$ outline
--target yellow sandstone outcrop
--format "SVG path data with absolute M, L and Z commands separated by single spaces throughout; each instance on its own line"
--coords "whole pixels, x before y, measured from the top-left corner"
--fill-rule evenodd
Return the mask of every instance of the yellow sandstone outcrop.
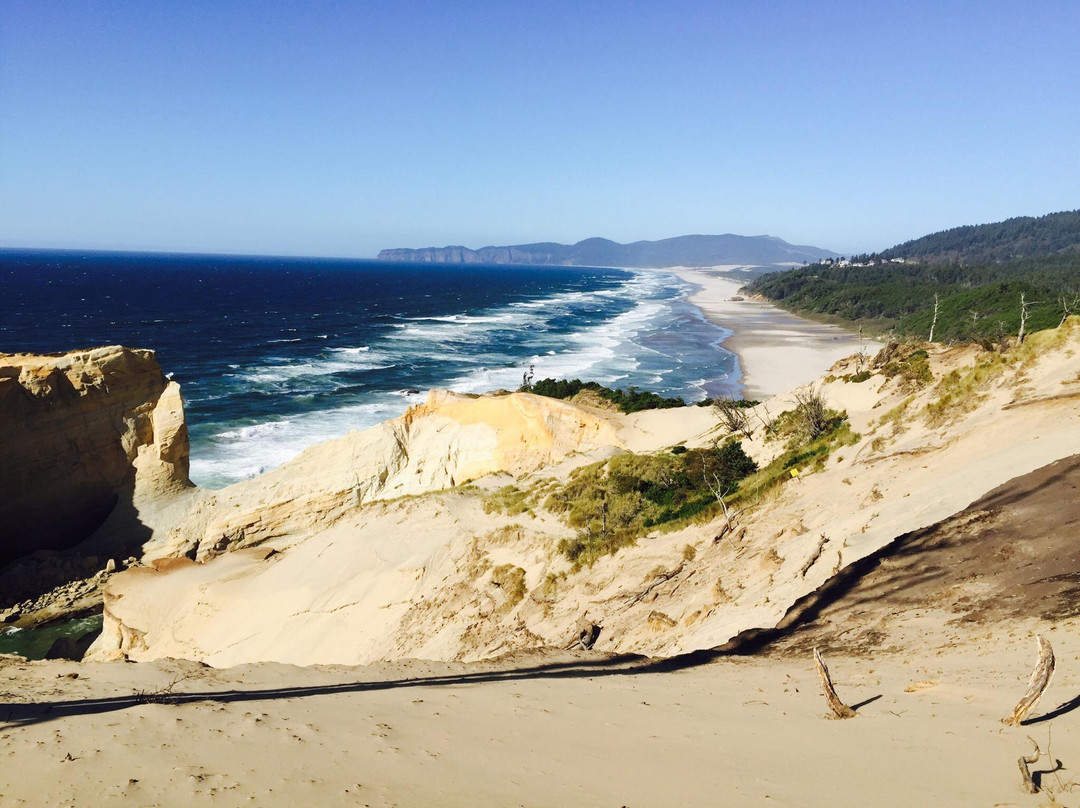
M 137 489 L 141 495 L 157 499 L 188 487 L 188 441 L 179 386 L 165 378 L 151 351 L 114 346 L 50 356 L 0 354 L 0 558 L 0 562 L 41 549 L 64 549 L 89 538 L 118 508 L 130 503 Z M 118 523 L 114 535 L 122 540 L 134 536 L 135 530 L 127 535 Z
M 612 451 L 623 445 L 611 413 L 583 409 L 560 401 L 526 394 L 479 397 L 460 396 L 446 391 L 432 391 L 426 403 L 409 409 L 403 416 L 319 445 L 269 473 L 190 500 L 190 513 L 171 525 L 162 524 L 147 548 L 148 558 L 188 554 L 202 561 L 226 551 L 311 535 L 367 503 L 445 489 L 498 472 L 518 476 L 560 462 L 572 454 Z

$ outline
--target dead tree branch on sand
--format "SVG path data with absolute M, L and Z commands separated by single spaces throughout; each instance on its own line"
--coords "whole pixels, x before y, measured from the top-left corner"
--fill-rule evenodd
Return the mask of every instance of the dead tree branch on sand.
M 828 541 L 828 537 L 825 533 L 821 533 L 819 542 L 814 552 L 804 564 L 800 571 L 800 575 L 803 579 L 820 557 Z
M 1026 691 L 1023 696 L 1010 715 L 1001 722 L 1007 725 L 1016 726 L 1021 724 L 1026 717 L 1039 701 L 1049 684 L 1055 668 L 1055 659 L 1051 645 L 1045 637 L 1038 636 L 1039 654 L 1037 663 L 1029 679 Z
M 1034 753 L 1029 756 L 1022 755 L 1018 760 L 1018 766 L 1020 770 L 1024 787 L 1026 792 L 1031 794 L 1038 793 L 1039 789 L 1035 783 L 1030 768 L 1031 766 L 1038 762 L 1042 754 L 1037 742 L 1032 738 L 1028 736 L 1034 747 Z
M 736 526 L 735 521 L 742 511 L 731 511 L 724 499 L 724 487 L 714 471 L 712 481 L 703 475 L 704 482 L 709 491 L 715 498 L 721 507 L 725 518 L 726 524 L 714 541 L 715 543 L 723 538 L 727 538 L 728 543 L 734 551 L 738 552 L 738 548 L 732 542 L 730 534 L 734 533 Z
M 1028 739 L 1032 744 L 1034 752 L 1030 755 L 1022 755 L 1018 760 L 1018 767 L 1020 771 L 1024 789 L 1029 794 L 1044 793 L 1050 798 L 1049 804 L 1053 806 L 1061 805 L 1056 798 L 1057 793 L 1071 792 L 1075 790 L 1077 784 L 1073 782 L 1066 783 L 1062 781 L 1059 772 L 1064 768 L 1061 760 L 1054 758 L 1051 749 L 1051 737 L 1048 729 L 1047 751 L 1043 752 L 1037 742 L 1029 734 Z M 1040 771 L 1032 772 L 1031 767 L 1040 761 L 1044 754 L 1049 761 L 1051 768 Z M 1056 783 L 1046 783 L 1047 774 L 1052 774 Z
M 829 707 L 836 718 L 843 719 L 855 717 L 856 713 L 853 709 L 842 702 L 837 695 L 828 670 L 816 646 L 812 652 L 822 683 L 825 697 Z

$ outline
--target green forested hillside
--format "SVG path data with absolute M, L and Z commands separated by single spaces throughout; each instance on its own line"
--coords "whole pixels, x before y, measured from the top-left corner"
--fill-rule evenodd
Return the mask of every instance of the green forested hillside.
M 897 333 L 928 338 L 936 294 L 940 303 L 934 340 L 996 339 L 1007 334 L 1016 334 L 1020 326 L 1021 294 L 1029 304 L 1027 328 L 1028 332 L 1058 325 L 1067 307 L 1080 313 L 1080 251 L 974 266 L 915 264 L 881 264 L 874 266 L 844 266 L 812 265 L 785 272 L 763 276 L 748 286 L 749 291 L 761 295 L 794 312 L 819 317 L 830 317 L 851 323 L 867 324 L 874 332 L 894 329 Z
M 958 227 L 928 235 L 896 246 L 880 254 L 884 259 L 903 258 L 921 263 L 973 265 L 1009 261 L 1016 259 L 1072 251 L 1080 251 L 1080 210 L 1049 214 L 1038 217 L 1017 217 L 996 223 Z

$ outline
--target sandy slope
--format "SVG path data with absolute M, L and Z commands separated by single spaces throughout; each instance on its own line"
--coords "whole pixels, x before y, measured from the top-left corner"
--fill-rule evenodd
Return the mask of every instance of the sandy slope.
M 1072 624 L 1080 614 L 1080 545 L 1075 541 L 1080 523 L 1080 456 L 1073 456 L 1047 465 L 998 487 L 962 511 L 930 527 L 908 534 L 833 582 L 791 615 L 785 632 L 763 649 L 772 654 L 806 654 L 816 645 L 831 651 L 856 651 L 867 654 L 926 643 L 944 647 L 974 636 L 991 636 L 1005 629 L 1010 637 L 1023 636 L 1017 627 L 1036 617 L 1046 626 Z
M 1080 450 L 1080 397 L 1071 392 L 1079 369 L 1080 324 L 1032 338 L 1029 354 L 1009 360 L 939 419 L 933 409 L 944 394 L 935 382 L 921 387 L 878 373 L 860 384 L 841 378 L 856 368 L 853 360 L 820 387 L 830 405 L 847 412 L 858 442 L 835 452 L 820 470 L 811 468 L 743 516 L 736 534 L 718 542 L 721 520 L 651 536 L 577 571 L 556 548 L 575 531 L 543 509 L 513 515 L 489 511 L 483 489 L 461 488 L 388 503 L 343 509 L 332 521 L 312 520 L 310 532 L 265 541 L 255 553 L 227 552 L 204 563 L 119 574 L 107 584 L 105 630 L 92 652 L 97 659 L 116 653 L 141 661 L 171 657 L 197 659 L 219 667 L 263 660 L 301 664 L 357 664 L 392 658 L 479 660 L 512 651 L 543 647 L 566 648 L 586 620 L 603 626 L 596 650 L 670 656 L 722 645 L 743 632 L 775 627 L 792 606 L 841 570 L 889 545 L 896 537 L 931 525 L 961 510 L 997 485 Z M 709 411 L 691 407 L 627 419 L 612 413 L 595 413 L 628 448 L 662 449 L 655 442 L 676 433 L 699 443 L 721 433 L 697 432 Z M 980 350 L 934 348 L 929 359 L 936 381 L 994 359 Z M 558 468 L 521 473 L 516 483 L 529 490 L 596 456 L 574 454 L 565 443 Z M 331 464 L 323 470 L 302 458 L 308 497 L 320 501 L 321 474 L 334 481 L 349 475 Z M 763 466 L 782 449 L 782 441 L 764 441 L 760 428 L 745 445 Z M 426 470 L 447 455 L 432 436 L 426 458 L 409 451 L 409 462 Z M 238 513 L 269 507 L 257 479 L 245 484 L 253 496 Z M 472 400 L 488 411 L 517 408 L 514 397 Z M 792 405 L 782 396 L 762 405 L 773 417 Z M 497 571 L 520 578 L 516 596 Z M 458 401 L 455 417 L 469 422 L 467 404 Z M 458 435 L 448 418 L 438 434 Z M 288 477 L 288 464 L 267 479 Z M 504 475 L 488 486 L 514 481 Z M 578 416 L 559 407 L 560 418 Z M 286 497 L 281 507 L 300 507 Z
M 705 655 L 664 662 L 590 654 L 538 653 L 471 665 L 408 661 L 357 668 L 299 668 L 269 663 L 221 670 L 178 661 L 131 664 L 28 663 L 7 657 L 0 665 L 0 805 L 231 806 L 433 806 L 851 806 L 972 805 L 1023 806 L 1079 804 L 1069 787 L 1079 764 L 1080 641 L 1076 594 L 1064 578 L 1052 589 L 1032 587 L 1039 565 L 1072 548 L 1070 530 L 1080 463 L 1073 457 L 999 487 L 971 509 L 909 539 L 895 554 L 835 597 L 816 621 L 769 645 L 763 657 Z M 1016 729 L 1000 725 L 1023 689 L 1039 632 L 1053 641 L 1059 669 L 1031 724 Z M 860 707 L 853 721 L 828 720 L 808 653 L 822 641 L 841 696 Z M 1030 752 L 1029 735 L 1064 765 L 1064 771 L 1039 776 L 1050 795 L 1024 793 L 1015 760 Z M 986 580 L 978 620 L 965 619 L 976 605 L 966 594 Z M 881 635 L 865 643 L 867 626 Z M 1032 769 L 1049 772 L 1047 757 Z
M 146 641 L 214 648 L 218 665 L 238 648 L 258 659 L 271 647 L 338 660 L 362 646 L 379 655 L 476 657 L 566 637 L 583 607 L 604 622 L 599 648 L 670 653 L 715 646 L 750 626 L 770 627 L 845 566 L 857 572 L 808 621 L 751 658 L 708 651 L 661 660 L 548 650 L 471 663 L 400 660 L 363 667 L 294 667 L 271 662 L 222 668 L 164 659 L 137 664 L 0 661 L 0 805 L 310 805 L 855 806 L 1079 804 L 1069 787 L 1080 763 L 1080 642 L 1074 537 L 1080 371 L 1076 323 L 983 383 L 944 421 L 930 416 L 937 388 L 912 389 L 880 375 L 858 385 L 835 378 L 822 386 L 832 404 L 846 408 L 862 440 L 757 509 L 734 547 L 714 540 L 715 524 L 651 538 L 566 581 L 553 604 L 527 598 L 507 611 L 491 578 L 492 564 L 521 563 L 531 589 L 554 561 L 558 524 L 543 515 L 507 542 L 490 537 L 512 518 L 483 512 L 481 493 L 461 490 L 368 505 L 307 537 L 223 554 L 203 565 L 180 561 L 172 571 L 139 570 L 114 577 L 115 618 L 149 620 Z M 1032 723 L 1015 729 L 1000 724 L 1024 689 L 1039 633 L 1053 641 L 1059 669 Z M 823 644 L 841 696 L 859 708 L 853 721 L 828 720 L 808 651 Z M 609 421 L 620 441 L 668 441 L 686 412 Z M 1039 779 L 1050 792 L 1031 797 L 1022 790 L 1016 760 L 1031 750 L 1029 735 L 1065 767 Z M 930 358 L 937 379 L 988 356 L 967 349 L 936 349 Z M 304 604 L 303 617 L 279 636 L 282 609 Z M 747 444 L 765 460 L 778 448 L 757 438 Z M 562 475 L 575 458 L 567 454 L 548 472 Z M 742 633 L 744 651 L 762 636 Z M 698 553 L 688 562 L 682 549 L 692 541 Z M 885 556 L 863 569 L 852 560 Z M 718 576 L 731 593 L 718 595 Z
M 269 664 L 216 671 L 177 661 L 140 664 L 10 663 L 0 667 L 0 691 L 16 691 L 0 708 L 0 792 L 4 806 L 118 805 L 535 806 L 861 806 L 964 805 L 1035 806 L 1046 802 L 1023 793 L 1015 760 L 1030 751 L 1029 733 L 1066 764 L 1061 780 L 1069 782 L 1080 760 L 1076 713 L 1027 727 L 1009 728 L 999 724 L 1022 690 L 1035 643 L 1006 639 L 1001 626 L 979 641 L 935 650 L 924 645 L 878 658 L 828 658 L 842 696 L 863 707 L 852 721 L 829 720 L 808 657 L 725 659 L 677 671 L 650 664 L 547 655 L 481 665 L 404 662 L 357 669 L 305 669 Z M 1061 665 L 1045 701 L 1048 710 L 1077 696 L 1080 644 L 1072 622 L 1050 631 Z M 169 687 L 183 703 L 133 703 L 133 694 Z

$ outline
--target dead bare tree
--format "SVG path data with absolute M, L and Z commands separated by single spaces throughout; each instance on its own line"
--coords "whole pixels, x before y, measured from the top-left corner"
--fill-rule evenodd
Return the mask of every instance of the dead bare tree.
M 1012 726 L 1019 726 L 1039 701 L 1049 684 L 1055 669 L 1055 659 L 1052 647 L 1048 640 L 1043 636 L 1038 636 L 1039 655 L 1036 665 L 1029 679 L 1025 693 L 1010 715 L 1001 721 L 1005 724 Z
M 1070 301 L 1064 296 L 1059 297 L 1059 302 L 1063 309 L 1063 315 L 1058 327 L 1064 324 L 1067 318 L 1074 313 L 1077 307 L 1080 306 L 1080 295 L 1074 295 L 1073 299 Z
M 749 440 L 754 435 L 747 408 L 731 398 L 724 398 L 716 401 L 713 406 L 716 413 L 727 430 L 732 433 L 741 435 Z
M 935 329 L 939 311 L 939 295 L 935 292 L 934 297 L 933 317 L 929 335 L 928 342 L 933 342 Z
M 732 511 L 724 500 L 725 491 L 724 484 L 720 482 L 720 478 L 714 470 L 712 480 L 708 479 L 708 474 L 701 474 L 709 493 L 713 495 L 720 504 L 720 509 L 724 511 L 724 519 L 727 523 L 716 539 L 727 538 L 732 550 L 738 551 L 730 537 L 735 531 L 735 520 L 739 515 L 740 511 Z
M 836 718 L 843 719 L 854 717 L 858 714 L 853 709 L 842 702 L 837 695 L 828 670 L 816 646 L 812 652 L 822 683 L 825 697 L 829 707 Z
M 1042 755 L 1042 753 L 1037 742 L 1032 737 L 1028 736 L 1034 747 L 1034 754 L 1029 756 L 1022 755 L 1018 760 L 1018 766 L 1020 770 L 1024 787 L 1026 792 L 1032 794 L 1038 793 L 1039 789 L 1035 783 L 1032 775 L 1030 767 L 1038 762 Z
M 762 426 L 762 428 L 767 430 L 772 421 L 771 414 L 766 403 L 761 403 L 758 407 L 754 408 L 754 412 Z M 760 414 L 764 411 L 764 417 Z
M 1028 311 L 1031 306 L 1035 304 L 1035 301 L 1026 301 L 1026 293 L 1021 292 L 1020 299 L 1020 325 L 1018 337 L 1018 343 L 1023 343 L 1026 336 L 1026 326 L 1028 318 Z

